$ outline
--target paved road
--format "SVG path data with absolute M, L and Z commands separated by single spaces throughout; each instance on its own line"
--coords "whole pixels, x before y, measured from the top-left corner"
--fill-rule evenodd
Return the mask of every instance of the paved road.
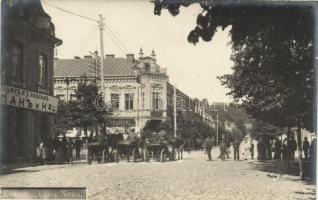
M 211 199 L 222 199 L 226 200 L 233 199 L 237 200 L 260 199 L 268 200 L 273 199 L 283 200 L 290 199 L 311 199 L 315 197 L 315 186 L 307 184 L 298 180 L 298 177 L 286 175 L 281 175 L 275 176 L 266 172 L 262 172 L 253 168 L 250 161 L 232 161 L 234 160 L 223 161 L 216 159 L 217 150 L 214 150 L 214 161 L 210 162 L 206 161 L 206 155 L 200 152 L 185 153 L 185 159 L 177 161 L 162 163 L 154 162 L 146 163 L 142 162 L 138 163 L 128 163 L 125 161 L 118 163 L 97 164 L 89 165 L 82 163 L 77 163 L 70 165 L 54 165 L 24 168 L 18 173 L 4 175 L 0 176 L 0 184 L 3 186 L 83 186 L 88 188 L 88 199 L 136 199 L 140 200 L 155 199 L 163 199 L 167 200 L 171 199 L 190 200 L 200 199 L 204 200 Z

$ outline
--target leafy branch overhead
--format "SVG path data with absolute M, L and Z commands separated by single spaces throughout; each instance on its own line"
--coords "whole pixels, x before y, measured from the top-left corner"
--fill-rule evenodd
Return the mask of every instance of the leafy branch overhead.
M 314 109 L 314 73 L 313 62 L 314 58 L 313 49 L 313 27 L 314 21 L 312 4 L 302 4 L 301 6 L 294 4 L 288 6 L 280 4 L 273 5 L 267 4 L 219 3 L 212 1 L 200 1 L 202 12 L 198 14 L 196 26 L 190 32 L 188 36 L 188 41 L 194 44 L 198 43 L 201 38 L 204 41 L 211 41 L 218 28 L 224 29 L 230 27 L 229 35 L 231 39 L 231 45 L 233 52 L 231 58 L 234 62 L 233 73 L 224 75 L 220 77 L 221 83 L 230 89 L 229 95 L 233 96 L 235 100 L 239 101 L 246 111 L 254 117 L 264 120 L 279 126 L 296 126 L 313 130 L 315 114 Z M 162 0 L 164 1 L 155 1 L 155 14 L 160 15 L 162 9 L 168 9 L 173 16 L 177 15 L 181 6 L 188 6 L 195 1 L 185 3 L 181 1 Z

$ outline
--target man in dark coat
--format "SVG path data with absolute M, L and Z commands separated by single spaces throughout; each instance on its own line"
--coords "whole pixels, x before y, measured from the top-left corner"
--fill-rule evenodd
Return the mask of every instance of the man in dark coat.
M 274 159 L 281 159 L 281 154 L 282 144 L 280 139 L 278 137 L 275 142 L 275 148 Z
M 282 145 L 282 154 L 283 160 L 287 160 L 288 158 L 288 148 L 287 147 L 288 143 L 287 138 L 285 138 Z
M 240 145 L 240 141 L 236 138 L 233 145 L 234 153 L 234 160 L 238 160 L 241 158 L 239 157 L 240 151 L 239 149 Z
M 66 141 L 66 147 L 65 145 L 66 149 L 66 159 L 67 163 L 72 163 L 73 161 L 72 150 L 73 152 L 74 145 L 70 138 L 67 138 Z
M 208 157 L 208 161 L 212 161 L 212 158 L 211 153 L 213 144 L 213 140 L 211 136 L 209 136 L 205 139 L 204 144 L 205 151 L 207 152 Z
M 297 144 L 295 139 L 293 138 L 295 137 L 291 137 L 289 146 L 288 150 L 289 148 L 289 156 L 290 154 L 289 158 L 290 160 L 294 160 L 295 151 L 297 150 Z
M 83 146 L 83 143 L 81 139 L 77 138 L 75 142 L 75 146 L 76 156 L 76 160 L 80 160 L 80 152 Z
M 310 145 L 308 139 L 307 141 L 307 137 L 305 137 L 304 140 L 303 145 L 303 149 L 306 161 L 308 159 L 309 149 Z

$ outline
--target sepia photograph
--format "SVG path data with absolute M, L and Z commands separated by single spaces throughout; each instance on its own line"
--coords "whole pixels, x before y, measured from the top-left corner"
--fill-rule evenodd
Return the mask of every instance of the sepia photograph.
M 66 200 L 226 200 L 316 200 L 317 120 L 318 3 L 314 1 L 286 1 L 256 0 L 246 1 L 224 0 L 1 0 L 0 153 L 0 199 L 9 200 L 43 199 Z

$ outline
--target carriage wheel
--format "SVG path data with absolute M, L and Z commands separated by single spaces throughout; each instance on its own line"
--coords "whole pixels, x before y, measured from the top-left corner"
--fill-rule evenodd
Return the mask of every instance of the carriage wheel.
M 137 162 L 136 148 L 134 148 L 132 153 L 133 161 L 136 162 Z
M 165 162 L 166 160 L 166 153 L 165 149 L 162 149 L 160 155 L 160 162 Z

